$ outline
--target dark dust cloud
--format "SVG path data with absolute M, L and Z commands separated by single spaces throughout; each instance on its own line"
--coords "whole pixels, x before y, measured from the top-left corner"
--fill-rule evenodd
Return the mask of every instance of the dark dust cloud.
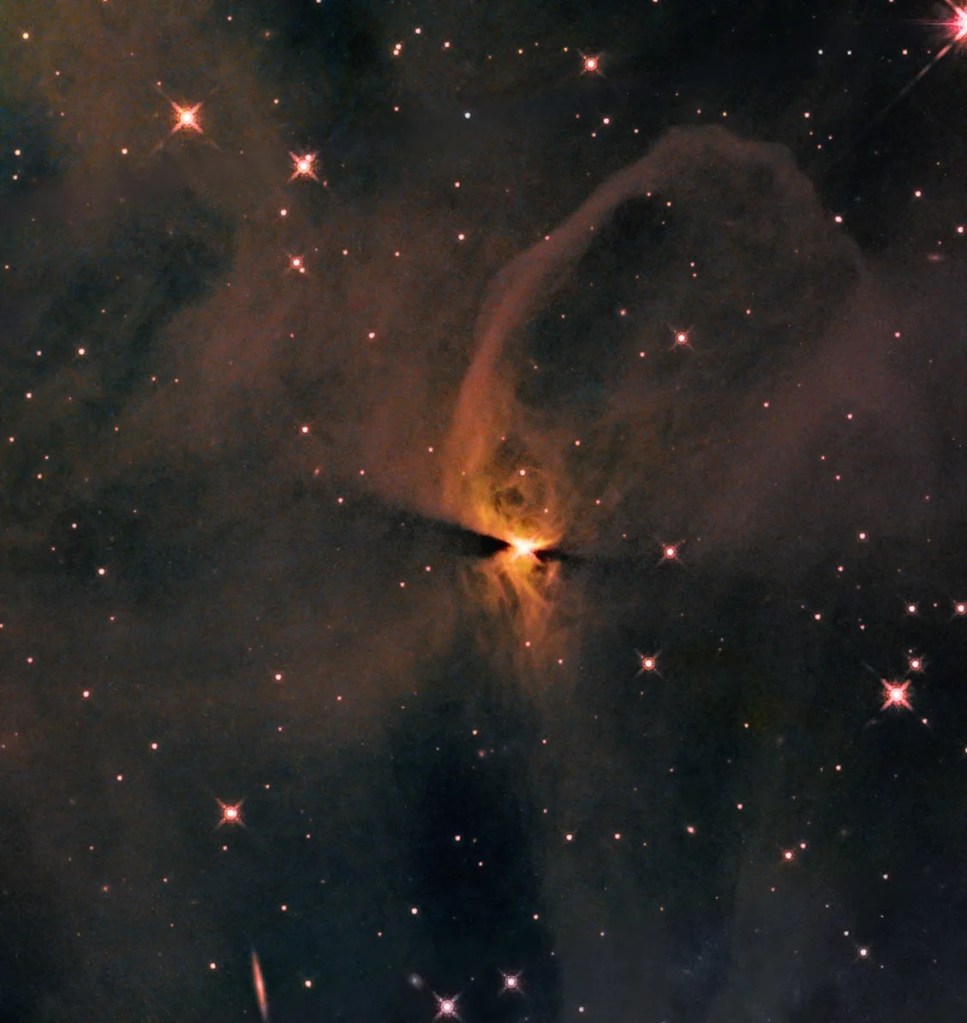
M 10 0 L 0 16 L 0 523 L 0 1021 L 343 1019 L 669 1023 L 958 1020 L 964 1011 L 964 724 L 967 326 L 963 136 L 950 116 L 967 87 L 959 14 L 948 4 L 872 12 L 868 5 L 635 3 L 103 2 Z

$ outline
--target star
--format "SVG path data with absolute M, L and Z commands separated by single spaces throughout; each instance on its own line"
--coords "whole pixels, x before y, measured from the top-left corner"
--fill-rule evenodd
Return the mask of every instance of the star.
M 235 803 L 228 803 L 216 798 L 220 811 L 221 815 L 216 827 L 220 828 L 224 826 L 244 826 L 244 820 L 242 812 L 242 806 L 244 801 L 241 800 Z
M 644 654 L 637 650 L 635 652 L 638 658 L 639 668 L 638 675 L 649 673 L 660 675 L 657 669 L 658 657 L 658 653 L 650 654 Z
M 897 682 L 899 681 L 882 680 L 884 702 L 881 709 L 896 708 L 908 710 L 913 710 L 908 695 L 908 690 L 911 684 L 909 681 Z
M 511 973 L 501 971 L 502 985 L 499 994 L 512 993 L 523 994 L 523 989 L 520 979 L 522 973 Z
M 315 170 L 317 154 L 313 153 L 298 154 L 290 152 L 290 157 L 292 161 L 293 171 L 289 179 L 290 182 L 300 178 L 306 178 L 318 182 L 319 180 Z
M 460 1018 L 457 1008 L 457 1003 L 460 995 L 446 996 L 440 996 L 434 995 L 437 1003 L 437 1011 L 434 1020 L 445 1019 L 450 1019 L 459 1020 Z
M 678 349 L 686 348 L 691 349 L 691 328 L 685 329 L 677 329 L 673 330 L 673 343 L 672 347 Z
M 582 74 L 591 74 L 602 75 L 602 54 L 587 54 L 581 53 L 582 63 Z
M 658 563 L 673 562 L 680 562 L 680 549 L 682 545 L 682 541 L 677 541 L 673 543 L 661 543 L 661 556 Z
M 199 113 L 203 104 L 199 103 L 192 106 L 188 105 L 182 106 L 170 100 L 174 115 L 174 123 L 171 134 L 183 131 L 203 133 L 203 129 L 200 122 Z
M 951 35 L 952 41 L 956 43 L 967 41 L 967 8 L 957 7 L 948 0 L 948 4 L 953 12 L 953 16 L 947 24 L 947 28 Z

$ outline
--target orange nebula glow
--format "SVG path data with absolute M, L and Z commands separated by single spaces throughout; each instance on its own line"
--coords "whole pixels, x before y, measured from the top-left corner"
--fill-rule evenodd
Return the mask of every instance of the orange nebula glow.
M 506 617 L 531 655 L 541 652 L 553 612 L 560 564 L 541 557 L 541 552 L 555 547 L 561 539 L 561 529 L 553 520 L 550 510 L 553 490 L 546 476 L 530 469 L 524 476 L 518 470 L 506 476 L 496 475 L 492 463 L 477 470 L 473 483 L 460 488 L 461 507 L 457 515 L 479 532 L 505 540 L 507 546 L 491 557 L 474 565 L 473 575 L 484 582 L 478 593 L 484 604 Z
M 540 557 L 540 552 L 557 547 L 565 530 L 556 512 L 563 504 L 554 473 L 535 465 L 519 435 L 508 441 L 504 418 L 511 401 L 505 380 L 489 365 L 479 364 L 471 370 L 457 411 L 447 453 L 449 462 L 457 468 L 444 479 L 444 507 L 454 520 L 476 532 L 502 540 L 508 545 L 491 557 L 474 563 L 467 580 L 475 600 L 509 624 L 518 637 L 517 648 L 528 652 L 528 657 L 551 655 L 545 641 L 555 609 L 560 563 Z

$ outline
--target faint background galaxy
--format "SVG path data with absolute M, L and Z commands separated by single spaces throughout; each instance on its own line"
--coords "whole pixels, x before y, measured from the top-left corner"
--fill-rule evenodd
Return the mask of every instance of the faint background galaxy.
M 0 967 L 0 1022 L 372 1020 L 483 1023 L 906 1023 L 965 1019 L 965 658 L 967 654 L 967 189 L 964 178 L 967 17 L 953 2 L 655 2 L 319 0 L 6 0 L 0 11 Z

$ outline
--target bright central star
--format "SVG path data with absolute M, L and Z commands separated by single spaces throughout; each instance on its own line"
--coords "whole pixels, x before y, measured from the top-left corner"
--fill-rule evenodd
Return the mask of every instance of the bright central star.
M 515 538 L 510 541 L 511 546 L 518 557 L 529 557 L 533 556 L 537 548 L 537 544 L 533 541 L 520 538 Z

